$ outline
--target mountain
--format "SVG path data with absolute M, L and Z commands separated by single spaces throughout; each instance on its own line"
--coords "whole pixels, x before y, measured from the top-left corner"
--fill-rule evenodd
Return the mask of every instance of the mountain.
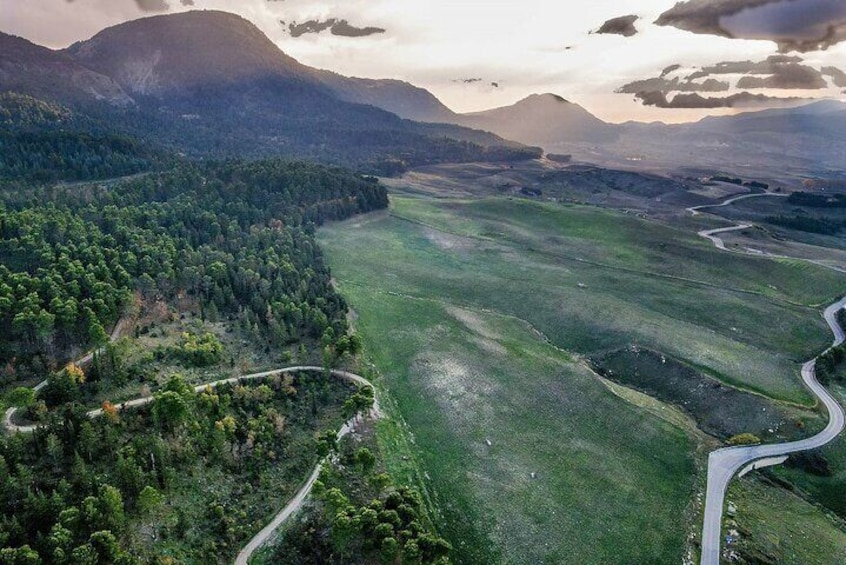
M 103 132 L 129 134 L 189 155 L 219 157 L 284 155 L 358 167 L 377 172 L 392 172 L 418 164 L 493 159 L 522 159 L 536 157 L 540 152 L 504 140 L 495 135 L 446 124 L 435 126 L 413 122 L 372 105 L 350 102 L 337 92 L 364 91 L 365 82 L 355 79 L 328 84 L 325 72 L 307 67 L 282 52 L 250 22 L 233 14 L 215 11 L 196 11 L 143 18 L 111 27 L 58 53 L 16 38 L 16 50 L 0 55 L 5 74 L 0 77 L 0 91 L 11 91 L 53 102 L 67 103 L 78 115 L 83 114 Z M 88 85 L 110 85 L 112 96 L 90 96 L 83 103 L 66 95 L 77 80 L 77 90 Z M 54 66 L 60 69 L 58 81 L 49 71 Z M 87 103 L 99 99 L 99 106 Z
M 637 161 L 638 165 L 668 169 L 688 167 L 723 171 L 738 176 L 762 176 L 802 178 L 808 175 L 830 175 L 833 170 L 845 171 L 846 147 L 841 143 L 846 126 L 846 104 L 834 101 L 821 101 L 798 107 L 746 112 L 729 116 L 707 117 L 697 122 L 669 125 L 657 123 L 653 124 L 629 123 L 618 125 L 619 137 L 612 143 L 596 145 L 589 148 L 563 144 L 552 146 L 555 151 L 570 152 L 577 156 L 606 164 L 618 164 L 625 161 Z
M 403 118 L 424 122 L 458 123 L 458 116 L 427 90 L 403 81 L 387 79 L 370 79 L 347 77 L 328 71 L 317 71 L 314 76 L 338 97 L 345 101 L 371 105 L 391 112 Z
M 773 133 L 781 135 L 808 135 L 836 139 L 842 139 L 846 118 L 846 103 L 833 100 L 824 100 L 792 108 L 766 110 L 755 112 L 749 112 L 727 117 L 707 117 L 690 128 L 695 130 L 726 133 L 730 132 L 739 135 L 750 135 L 766 133 Z
M 0 86 L 2 90 L 19 92 L 39 96 L 47 96 L 57 102 L 76 102 L 103 101 L 116 106 L 129 106 L 134 102 L 117 83 L 107 76 L 87 68 L 69 56 L 32 43 L 25 39 L 0 32 Z
M 248 20 L 230 13 L 210 11 L 194 11 L 181 14 L 157 16 L 134 20 L 105 29 L 88 40 L 76 43 L 65 50 L 66 54 L 87 67 L 114 78 L 126 91 L 134 95 L 167 96 L 186 94 L 205 87 L 222 87 L 247 83 L 272 77 L 298 83 L 315 83 L 308 68 L 280 51 L 276 45 Z
M 614 127 L 597 118 L 580 106 L 553 94 L 534 94 L 512 105 L 480 112 L 461 115 L 455 123 L 496 133 L 503 137 L 528 144 L 547 145 L 563 141 L 572 142 L 610 142 L 616 138 L 617 133 Z

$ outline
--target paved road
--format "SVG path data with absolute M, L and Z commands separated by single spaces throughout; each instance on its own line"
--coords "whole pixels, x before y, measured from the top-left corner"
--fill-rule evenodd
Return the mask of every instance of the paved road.
M 709 239 L 715 246 L 717 248 L 724 251 L 729 251 L 726 247 L 724 241 L 717 235 L 729 232 L 744 230 L 752 227 L 752 224 L 740 224 L 740 225 L 708 230 L 703 230 L 698 232 L 699 236 Z
M 699 215 L 699 211 L 709 208 L 724 207 L 745 199 L 763 197 L 787 197 L 787 194 L 775 193 L 768 193 L 744 194 L 730 198 L 718 204 L 709 204 L 696 206 L 687 208 L 686 211 L 690 212 L 693 216 Z
M 754 462 L 762 466 L 783 463 L 783 456 L 793 453 L 823 446 L 833 440 L 844 428 L 845 415 L 841 406 L 816 379 L 815 370 L 816 358 L 804 363 L 801 372 L 804 383 L 826 408 L 829 415 L 829 422 L 821 432 L 812 437 L 788 443 L 733 447 L 719 449 L 709 454 L 707 486 L 702 535 L 702 547 L 700 565 L 719 565 L 720 559 L 722 517 L 725 495 L 729 483 L 738 471 Z M 846 335 L 836 320 L 837 313 L 846 306 L 846 297 L 826 307 L 824 317 L 834 336 L 832 347 L 843 343 Z M 700 231 L 699 235 L 712 241 L 718 249 L 726 250 L 724 243 L 716 234 L 749 228 L 746 224 L 732 227 Z M 742 199 L 760 195 L 746 195 L 729 199 L 717 205 L 695 207 L 688 209 L 695 216 L 701 208 L 725 206 Z
M 725 495 L 729 482 L 738 470 L 750 463 L 758 460 L 777 457 L 822 446 L 833 440 L 844 428 L 844 411 L 838 403 L 816 379 L 814 369 L 816 358 L 803 364 L 801 372 L 804 383 L 827 409 L 829 416 L 829 423 L 821 432 L 812 437 L 788 443 L 725 448 L 714 451 L 709 455 L 706 500 L 702 536 L 702 553 L 700 565 L 718 565 L 720 556 L 721 529 L 722 515 Z M 846 306 L 846 297 L 826 308 L 824 316 L 835 337 L 833 345 L 838 345 L 844 341 L 844 332 L 835 319 L 837 312 Z

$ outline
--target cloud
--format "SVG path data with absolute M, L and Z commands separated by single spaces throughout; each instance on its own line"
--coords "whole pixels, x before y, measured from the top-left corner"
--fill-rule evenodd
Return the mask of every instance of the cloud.
M 743 76 L 737 83 L 737 88 L 750 89 L 770 88 L 775 89 L 825 89 L 828 85 L 820 71 L 804 65 L 791 64 L 786 66 L 780 66 L 769 76 Z
M 698 34 L 707 34 L 736 39 L 762 39 L 776 42 L 781 52 L 797 51 L 802 52 L 824 50 L 846 39 L 846 2 L 838 0 L 689 0 L 677 4 L 660 15 L 655 24 L 665 26 L 671 26 Z
M 502 85 L 502 81 L 498 80 L 492 81 L 479 77 L 471 77 L 465 78 L 452 79 L 451 82 L 455 84 L 464 85 L 468 86 L 473 85 L 478 89 L 485 91 L 492 91 L 492 89 L 499 89 Z
M 637 15 L 626 15 L 607 20 L 595 33 L 600 34 L 614 34 L 629 37 L 636 35 L 638 31 L 634 24 L 639 18 Z
M 318 34 L 328 29 L 332 35 L 344 37 L 364 37 L 376 34 L 381 34 L 387 31 L 382 28 L 369 26 L 367 27 L 359 27 L 351 25 L 347 20 L 343 19 L 330 18 L 323 21 L 317 20 L 310 20 L 300 24 L 294 22 L 288 25 L 288 31 L 292 37 L 297 38 L 307 34 Z
M 660 77 L 645 79 L 632 82 L 625 85 L 615 91 L 619 93 L 639 93 L 644 91 L 668 93 L 673 91 L 686 92 L 720 92 L 729 90 L 730 83 L 711 78 L 701 82 L 696 82 L 689 80 L 681 80 L 678 78 L 667 79 L 665 74 Z
M 170 3 L 166 0 L 134 0 L 140 10 L 147 12 L 164 12 L 170 10 Z M 194 6 L 194 0 L 180 0 L 180 3 L 184 6 Z M 66 0 L 70 3 L 76 0 Z
M 672 65 L 663 69 L 660 76 L 631 82 L 619 88 L 614 92 L 633 94 L 643 105 L 661 108 L 709 109 L 748 106 L 763 106 L 769 103 L 793 102 L 800 99 L 784 96 L 768 96 L 747 92 L 756 89 L 789 90 L 799 89 L 808 90 L 820 90 L 829 88 L 825 75 L 831 76 L 836 86 L 846 86 L 846 74 L 833 66 L 818 70 L 803 63 L 803 59 L 797 56 L 773 55 L 762 61 L 725 61 L 685 73 L 680 65 Z M 733 89 L 741 90 L 728 96 L 708 97 L 708 93 L 727 92 Z
M 166 11 L 170 9 L 170 5 L 164 0 L 135 0 L 141 10 L 154 12 L 161 11 Z
M 836 67 L 828 66 L 821 69 L 823 75 L 831 77 L 835 86 L 840 87 L 846 87 L 846 72 Z
M 693 80 L 714 75 L 738 74 L 745 75 L 738 80 L 737 87 L 743 89 L 771 88 L 776 89 L 823 89 L 827 87 L 827 83 L 820 71 L 807 65 L 801 64 L 802 58 L 794 56 L 774 55 L 761 62 L 743 61 L 730 61 L 704 67 L 700 70 L 691 74 L 686 78 Z
M 634 96 L 644 105 L 670 109 L 704 109 L 727 108 L 751 108 L 765 106 L 770 107 L 777 104 L 787 105 L 799 102 L 806 99 L 795 97 L 774 97 L 761 94 L 754 94 L 747 92 L 741 92 L 725 97 L 704 97 L 696 93 L 678 94 L 669 101 L 665 93 L 644 91 L 638 93 Z
M 679 64 L 674 64 L 664 68 L 661 73 L 660 77 L 663 78 L 677 70 L 681 69 L 681 65 Z
M 376 34 L 381 34 L 386 32 L 385 28 L 373 27 L 375 26 L 359 27 L 353 26 L 348 23 L 347 20 L 340 20 L 332 26 L 331 31 L 333 35 L 348 37 L 364 37 Z

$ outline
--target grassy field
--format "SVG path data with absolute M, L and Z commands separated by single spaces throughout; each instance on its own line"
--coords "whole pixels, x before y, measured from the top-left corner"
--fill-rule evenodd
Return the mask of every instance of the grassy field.
M 392 216 L 344 225 L 321 232 L 338 276 L 353 283 L 368 285 L 377 276 L 385 290 L 420 297 L 433 296 L 473 308 L 490 309 L 528 320 L 560 347 L 586 356 L 635 343 L 668 353 L 723 380 L 785 400 L 810 402 L 796 375 L 797 364 L 825 346 L 830 338 L 817 309 L 841 293 L 846 277 L 802 262 L 758 259 L 716 252 L 705 242 L 685 232 L 606 210 L 514 200 L 442 201 L 396 198 Z
M 456 199 L 393 197 L 392 211 L 323 228 L 318 234 L 340 288 L 357 312 L 356 325 L 410 434 L 436 508 L 441 531 L 455 546 L 458 563 L 508 562 L 665 563 L 682 561 L 688 532 L 698 530 L 692 496 L 699 486 L 693 454 L 696 442 L 689 433 L 612 394 L 588 369 L 583 358 L 635 344 L 664 352 L 724 382 L 787 401 L 810 403 L 798 377 L 798 363 L 827 345 L 829 334 L 817 310 L 844 290 L 845 277 L 801 262 L 760 260 L 716 252 L 693 234 L 626 214 L 599 209 L 506 198 Z M 393 472 L 411 473 L 409 460 L 384 448 Z M 397 441 L 397 429 L 379 436 L 386 442 Z
M 727 500 L 737 508 L 736 517 L 727 519 L 727 534 L 738 533 L 732 547 L 750 563 L 769 565 L 829 565 L 846 562 L 846 536 L 843 523 L 839 523 L 799 497 L 780 488 L 769 485 L 750 476 L 735 482 L 729 489 Z
M 774 468 L 772 472 L 778 477 L 791 483 L 804 493 L 805 497 L 837 514 L 842 520 L 846 521 L 846 436 L 842 435 L 819 450 L 808 463 L 808 458 L 803 458 L 804 464 L 790 465 L 783 467 Z M 834 387 L 835 395 L 841 403 L 846 402 L 846 389 L 839 387 Z
M 666 562 L 676 559 L 684 542 L 684 525 L 672 518 L 684 514 L 692 492 L 690 443 L 684 433 L 609 394 L 581 363 L 540 339 L 525 323 L 502 315 L 460 308 L 435 301 L 382 294 L 370 295 L 360 287 L 350 287 L 349 298 L 360 307 L 357 326 L 366 337 L 376 364 L 390 379 L 386 384 L 408 424 L 439 511 L 441 529 L 455 547 L 458 563 L 614 562 L 622 552 L 628 562 Z

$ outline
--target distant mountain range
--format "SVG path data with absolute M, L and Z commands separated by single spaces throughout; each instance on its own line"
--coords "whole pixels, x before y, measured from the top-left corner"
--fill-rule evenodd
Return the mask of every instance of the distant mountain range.
M 334 75 L 332 88 L 342 98 L 379 107 L 406 118 L 430 122 L 443 122 L 491 132 L 501 137 L 532 146 L 540 146 L 549 152 L 572 155 L 576 159 L 611 166 L 625 166 L 657 170 L 704 169 L 745 172 L 753 176 L 786 174 L 795 177 L 804 174 L 830 175 L 832 171 L 846 172 L 846 104 L 829 99 L 797 107 L 747 112 L 731 116 L 705 118 L 699 122 L 683 124 L 644 123 L 632 122 L 621 124 L 606 123 L 578 105 L 553 94 L 532 95 L 509 106 L 467 114 L 454 113 L 429 92 L 404 82 L 354 79 Z
M 525 144 L 542 146 L 548 152 L 572 155 L 575 159 L 610 166 L 626 166 L 668 171 L 701 168 L 745 172 L 755 176 L 779 174 L 785 170 L 793 177 L 809 174 L 830 176 L 833 171 L 846 172 L 846 103 L 830 100 L 819 101 L 796 107 L 748 112 L 730 116 L 709 117 L 694 123 L 674 124 L 632 122 L 617 124 L 603 122 L 578 105 L 551 94 L 531 96 L 511 106 L 452 117 L 449 122 L 488 131 Z
M 13 91 L 67 107 L 85 118 L 85 127 L 99 127 L 112 134 L 117 130 L 199 156 L 257 156 L 270 154 L 309 158 L 390 172 L 425 163 L 534 158 L 541 153 L 531 145 L 600 164 L 627 164 L 658 169 L 779 167 L 805 171 L 844 169 L 846 158 L 842 132 L 846 130 L 846 104 L 831 101 L 795 108 L 755 112 L 679 125 L 603 122 L 580 106 L 553 94 L 532 95 L 510 106 L 467 114 L 456 114 L 426 90 L 402 81 L 352 78 L 306 66 L 285 54 L 248 20 L 225 12 L 197 11 L 139 19 L 109 28 L 60 52 L 0 33 L 0 92 Z
M 225 12 L 197 11 L 140 19 L 111 27 L 62 51 L 55 51 L 0 33 L 0 92 L 14 92 L 68 107 L 77 122 L 65 122 L 62 127 L 98 128 L 110 134 L 118 130 L 192 155 L 217 157 L 280 155 L 346 164 L 381 172 L 391 172 L 419 164 L 493 159 L 500 160 L 534 158 L 541 153 L 495 135 L 448 124 L 419 124 L 373 105 L 370 92 L 378 91 L 380 100 L 392 99 L 393 82 L 347 79 L 303 65 L 282 52 L 248 20 Z M 419 107 L 421 97 L 393 96 L 398 106 Z

